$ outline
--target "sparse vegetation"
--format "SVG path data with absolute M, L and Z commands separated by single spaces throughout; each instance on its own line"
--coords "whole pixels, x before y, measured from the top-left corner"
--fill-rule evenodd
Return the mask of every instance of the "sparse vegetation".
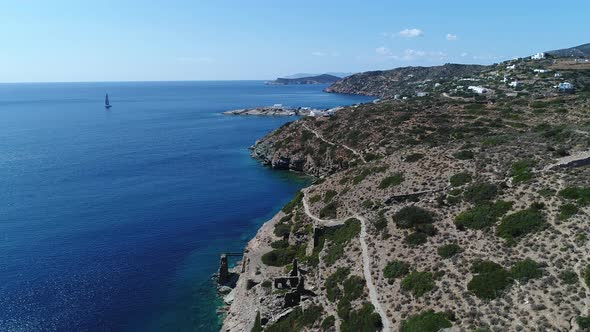
M 423 154 L 419 153 L 408 154 L 404 159 L 407 163 L 408 162 L 412 163 L 417 161 L 423 158 L 424 156 Z
M 285 214 L 289 214 L 292 213 L 295 208 L 296 207 L 300 204 L 304 196 L 303 192 L 299 191 L 295 196 L 288 204 L 284 206 L 282 210 Z
M 344 252 L 344 248 L 347 243 L 352 239 L 358 236 L 360 229 L 360 223 L 357 219 L 351 218 L 346 221 L 344 225 L 337 228 L 326 233 L 325 238 L 330 241 L 330 245 L 326 253 L 326 259 L 325 257 L 326 264 L 331 265 L 335 263 L 339 259 L 343 256 Z
M 581 205 L 586 205 L 590 204 L 590 187 L 569 187 L 560 191 L 559 194 L 563 198 L 575 200 Z

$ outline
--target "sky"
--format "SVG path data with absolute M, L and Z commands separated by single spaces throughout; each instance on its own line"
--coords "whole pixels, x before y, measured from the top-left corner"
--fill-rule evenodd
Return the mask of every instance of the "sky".
M 177 80 L 226 80 L 271 79 L 296 73 L 357 72 L 415 65 L 435 65 L 447 63 L 475 63 L 488 64 L 549 50 L 570 47 L 590 42 L 590 1 L 563 2 L 543 0 L 443 1 L 395 1 L 301 0 L 295 1 L 273 0 L 117 0 L 88 1 L 84 0 L 0 0 L 0 82 L 156 81 Z

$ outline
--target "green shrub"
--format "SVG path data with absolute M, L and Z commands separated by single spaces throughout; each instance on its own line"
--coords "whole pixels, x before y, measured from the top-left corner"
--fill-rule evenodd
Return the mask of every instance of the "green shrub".
M 560 273 L 560 277 L 564 283 L 569 285 L 578 283 L 578 279 L 579 281 L 577 273 L 571 270 L 565 270 Z
M 577 320 L 576 320 L 580 328 L 585 329 L 590 329 L 590 317 L 577 316 Z
M 454 223 L 460 229 L 468 228 L 471 229 L 484 229 L 489 227 L 496 223 L 499 218 L 512 208 L 512 202 L 498 201 L 494 203 L 489 203 L 487 202 L 478 204 L 472 208 L 462 212 L 456 216 Z
M 263 330 L 261 323 L 261 320 L 260 313 L 258 310 L 255 319 L 254 325 L 251 330 L 251 332 L 262 332 Z
M 472 176 L 468 173 L 464 172 L 462 172 L 451 176 L 450 180 L 451 186 L 456 187 L 461 186 L 468 183 L 472 181 Z
M 521 160 L 512 164 L 511 169 L 510 175 L 513 179 L 513 183 L 517 183 L 524 182 L 529 180 L 533 177 L 532 168 L 535 164 L 533 160 L 524 159 L 526 160 Z
M 590 286 L 590 263 L 586 268 L 584 273 L 585 275 L 585 279 L 584 277 L 585 282 L 589 288 Z
M 569 187 L 559 191 L 559 195 L 563 197 L 563 198 L 576 200 L 580 205 L 586 205 L 590 204 L 590 187 Z
M 405 237 L 404 239 L 404 243 L 405 243 L 411 247 L 416 247 L 421 245 L 427 242 L 427 235 L 423 233 L 419 232 L 413 232 Z
M 474 158 L 474 154 L 472 151 L 466 150 L 462 150 L 452 155 L 457 159 L 462 160 L 469 160 Z
M 499 236 L 505 239 L 510 240 L 521 237 L 533 232 L 543 229 L 545 226 L 545 218 L 543 212 L 536 208 L 530 207 L 530 208 L 516 212 L 517 213 L 510 214 L 504 217 L 498 227 L 497 232 Z
M 383 272 L 385 278 L 389 279 L 391 281 L 394 279 L 402 277 L 408 274 L 409 272 L 410 266 L 409 264 L 402 261 L 396 260 L 394 260 L 386 265 Z
M 415 206 L 406 206 L 400 210 L 395 214 L 393 218 L 395 222 L 399 227 L 406 228 L 410 228 L 420 224 L 427 224 L 433 222 L 433 217 L 431 212 L 425 209 Z
M 275 241 L 271 243 L 271 247 L 275 249 L 282 248 L 286 248 L 289 246 L 289 242 L 287 240 L 281 239 L 282 240 Z
M 475 261 L 471 269 L 472 273 L 477 273 L 468 284 L 468 290 L 473 293 L 478 297 L 482 299 L 493 299 L 502 295 L 505 290 L 512 284 L 512 279 L 510 273 L 504 269 L 501 265 L 490 261 Z
M 291 229 L 291 225 L 283 223 L 277 223 L 275 225 L 273 233 L 278 237 L 284 237 L 289 234 Z
M 291 263 L 297 254 L 298 247 L 292 246 L 287 248 L 283 248 L 275 249 L 269 252 L 264 254 L 261 258 L 263 263 L 269 266 L 278 266 L 276 267 L 284 266 Z
M 319 195 L 315 195 L 309 198 L 309 202 L 312 204 L 319 202 L 321 200 L 321 196 Z
M 323 207 L 320 211 L 320 218 L 336 218 L 337 214 L 337 206 L 336 202 L 332 201 Z
M 407 155 L 404 160 L 404 161 L 409 162 L 415 162 L 423 158 L 424 156 L 423 154 L 419 153 L 412 153 L 414 154 Z
M 333 315 L 329 315 L 322 321 L 321 325 L 322 331 L 328 331 L 333 327 L 335 326 L 335 318 Z
M 532 260 L 527 258 L 516 263 L 511 269 L 511 273 L 513 278 L 517 280 L 523 281 L 527 281 L 531 279 L 535 279 L 541 277 L 543 273 L 541 269 L 540 264 Z
M 404 176 L 400 173 L 396 173 L 396 174 L 389 176 L 382 180 L 379 184 L 379 189 L 384 189 L 388 188 L 392 186 L 397 186 L 404 182 Z
M 340 286 L 339 286 L 346 278 L 349 275 L 350 271 L 348 268 L 344 268 L 340 267 L 340 268 L 326 279 L 325 285 L 328 301 L 334 302 L 342 297 L 342 292 Z
M 351 301 L 358 299 L 364 293 L 364 289 L 366 282 L 362 277 L 356 276 L 351 276 L 343 282 L 344 291 L 344 296 Z
M 486 201 L 490 201 L 494 199 L 498 193 L 498 188 L 495 184 L 487 183 L 477 183 L 468 187 L 465 191 L 463 195 L 465 200 L 469 202 L 476 203 L 484 202 Z
M 429 310 L 417 315 L 411 316 L 408 319 L 401 322 L 400 332 L 437 332 L 444 328 L 448 328 L 453 327 L 451 323 L 447 318 L 446 313 L 440 313 Z
M 332 190 L 328 190 L 324 195 L 324 203 L 329 203 L 338 193 L 336 191 Z
M 579 212 L 579 208 L 574 204 L 568 203 L 560 206 L 559 211 L 558 219 L 562 220 L 566 220 L 575 215 Z
M 327 251 L 326 258 L 325 260 L 327 265 L 331 265 L 343 256 L 344 252 L 344 246 L 353 238 L 357 236 L 360 232 L 360 223 L 356 218 L 351 218 L 346 221 L 344 225 L 332 229 L 325 234 L 325 238 L 331 242 L 331 244 Z
M 290 214 L 301 202 L 304 196 L 303 192 L 299 191 L 295 196 L 288 204 L 283 207 L 282 211 L 287 214 Z
M 377 217 L 373 224 L 376 230 L 379 232 L 383 231 L 387 226 L 387 219 L 385 216 L 385 210 L 380 210 Z
M 341 325 L 341 332 L 357 332 L 361 331 L 366 332 L 381 331 L 383 325 L 379 314 L 375 312 L 372 304 L 365 302 L 359 310 L 354 311 L 350 311 L 346 319 L 344 319 Z
M 434 289 L 435 285 L 431 272 L 423 272 L 413 271 L 403 279 L 401 284 L 401 288 L 406 291 L 410 291 L 415 297 L 420 297 L 426 293 Z
M 323 310 L 321 306 L 312 305 L 304 311 L 299 307 L 282 319 L 265 328 L 264 332 L 299 332 L 305 328 L 310 327 L 321 317 Z
M 459 245 L 455 243 L 450 243 L 452 244 L 447 244 L 442 246 L 437 249 L 437 253 L 443 258 L 449 258 L 461 252 L 463 250 L 462 249 Z

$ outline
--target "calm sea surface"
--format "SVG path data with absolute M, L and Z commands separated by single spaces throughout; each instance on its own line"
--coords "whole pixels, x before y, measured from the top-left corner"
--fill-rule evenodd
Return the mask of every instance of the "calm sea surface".
M 217 301 L 211 276 L 216 270 L 220 252 L 240 251 L 259 226 L 293 196 L 308 180 L 289 173 L 269 170 L 250 157 L 247 148 L 269 131 L 295 118 L 241 117 L 219 115 L 223 110 L 280 103 L 292 106 L 329 107 L 367 101 L 369 98 L 322 93 L 323 86 L 267 86 L 258 81 L 219 82 L 66 83 L 40 84 L 0 84 L 0 331 L 217 331 L 219 322 L 215 312 Z M 114 108 L 107 111 L 101 106 L 107 91 Z

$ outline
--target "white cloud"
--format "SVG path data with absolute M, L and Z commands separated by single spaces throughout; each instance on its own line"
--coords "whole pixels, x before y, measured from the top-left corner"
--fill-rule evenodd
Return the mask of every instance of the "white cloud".
M 399 32 L 398 35 L 405 38 L 412 38 L 419 37 L 424 35 L 424 33 L 421 29 L 413 28 L 411 29 L 405 29 Z
M 382 46 L 375 49 L 376 54 L 380 56 L 391 56 L 392 54 L 390 49 L 386 47 Z
M 317 51 L 315 51 L 310 54 L 317 57 L 323 57 L 328 56 L 337 57 L 341 55 L 340 52 L 332 51 L 334 52 Z
M 469 55 L 467 52 L 463 52 L 459 55 L 462 57 L 465 57 Z
M 458 36 L 454 34 L 449 33 L 446 35 L 446 39 L 449 41 L 456 41 L 458 38 Z

